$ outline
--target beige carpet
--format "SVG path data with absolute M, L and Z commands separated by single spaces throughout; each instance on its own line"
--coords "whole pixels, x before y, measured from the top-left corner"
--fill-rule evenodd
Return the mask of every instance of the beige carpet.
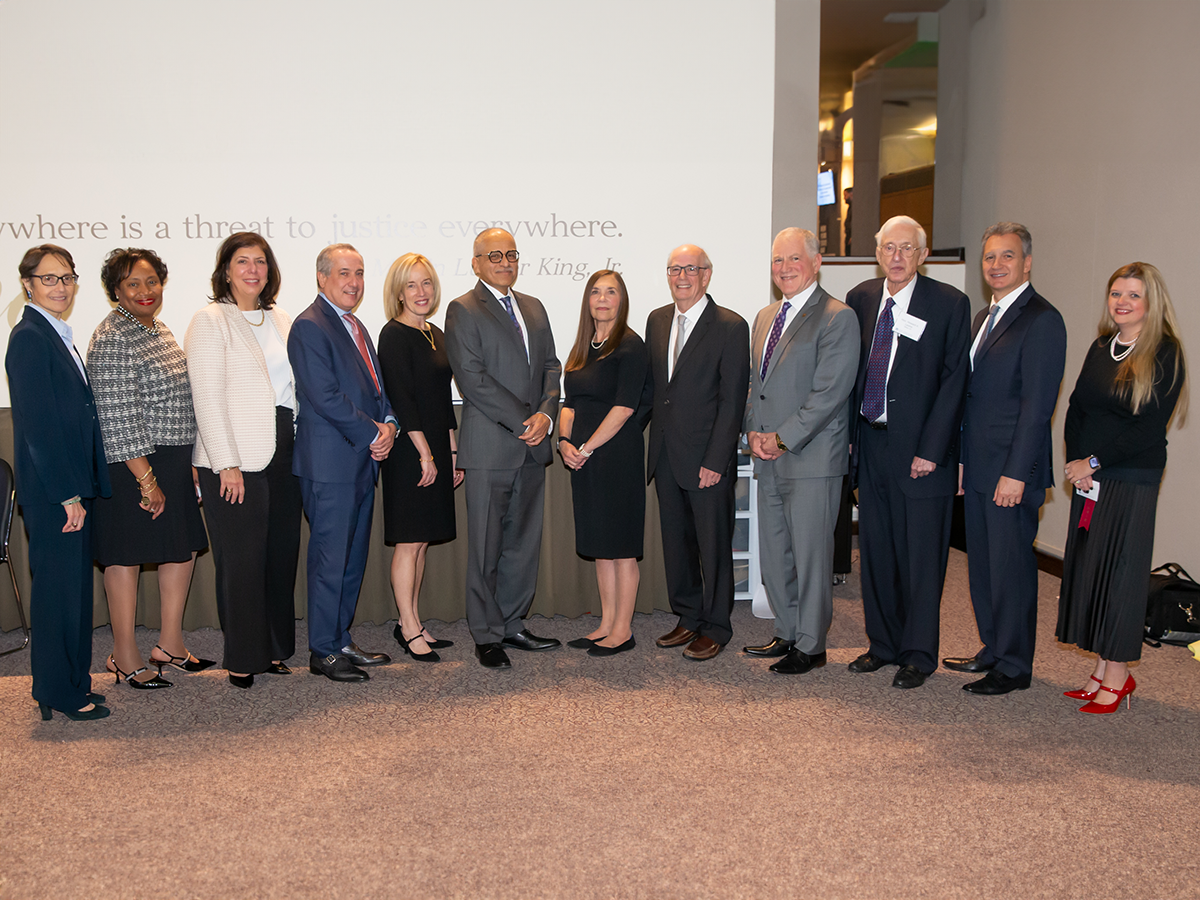
M 1200 895 L 1197 843 L 1200 826 L 1200 667 L 1183 648 L 1146 649 L 1131 710 L 1104 717 L 1084 716 L 1059 692 L 1083 683 L 1091 663 L 1052 641 L 1058 580 L 1042 575 L 1040 645 L 1031 690 L 993 699 L 961 692 L 966 676 L 940 671 L 920 690 L 892 689 L 892 669 L 855 677 L 844 666 L 865 647 L 856 574 L 838 596 L 827 667 L 807 676 L 781 677 L 734 651 L 700 665 L 652 645 L 675 621 L 664 613 L 637 616 L 637 650 L 605 661 L 571 650 L 514 656 L 511 672 L 487 672 L 475 663 L 464 621 L 435 628 L 458 642 L 436 666 L 403 661 L 373 672 L 368 684 L 340 686 L 298 668 L 293 676 L 262 677 L 250 692 L 230 688 L 220 670 L 178 678 L 170 691 L 136 692 L 100 674 L 112 640 L 107 628 L 95 632 L 95 685 L 108 695 L 113 716 L 99 723 L 41 722 L 30 694 L 27 652 L 0 659 L 0 788 L 3 792 L 0 897 L 563 898 L 854 898 L 1195 897 Z M 953 551 L 944 607 L 943 654 L 968 656 L 977 649 L 962 556 Z M 768 638 L 771 626 L 738 604 L 732 649 Z M 590 631 L 588 620 L 533 619 L 532 630 L 565 639 Z M 395 651 L 388 624 L 357 629 L 363 647 Z M 220 634 L 206 629 L 188 635 L 195 653 L 219 657 Z M 138 639 L 148 651 L 156 633 L 143 630 Z

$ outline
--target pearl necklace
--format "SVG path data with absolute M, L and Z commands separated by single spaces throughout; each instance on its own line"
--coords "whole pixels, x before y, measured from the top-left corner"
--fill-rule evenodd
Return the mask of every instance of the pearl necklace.
M 153 327 L 148 328 L 143 323 L 121 306 L 117 304 L 116 310 L 142 330 L 148 334 L 154 336 L 158 336 L 158 323 L 156 319 L 152 317 Z
M 1129 344 L 1122 343 L 1119 339 L 1119 334 L 1114 334 L 1112 341 L 1110 343 L 1110 355 L 1113 360 L 1118 362 L 1122 361 L 1132 352 L 1136 345 L 1137 340 L 1136 336 Z M 1119 355 L 1115 349 L 1118 344 L 1125 348 Z

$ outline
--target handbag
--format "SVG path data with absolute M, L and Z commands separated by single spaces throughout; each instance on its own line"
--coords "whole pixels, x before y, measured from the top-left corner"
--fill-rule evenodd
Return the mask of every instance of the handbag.
M 1151 571 L 1146 617 L 1144 641 L 1151 646 L 1158 647 L 1163 643 L 1185 646 L 1200 639 L 1200 585 L 1177 563 L 1169 562 Z

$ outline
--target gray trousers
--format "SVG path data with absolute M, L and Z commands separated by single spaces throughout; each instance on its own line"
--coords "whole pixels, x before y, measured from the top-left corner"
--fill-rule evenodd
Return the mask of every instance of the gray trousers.
M 795 642 L 796 649 L 809 654 L 823 653 L 832 617 L 832 577 L 835 529 L 840 503 L 842 476 L 803 478 L 777 478 L 768 464 L 758 475 L 758 512 L 760 555 L 762 577 L 775 618 L 775 635 L 780 639 Z
M 468 563 L 466 575 L 466 616 L 475 644 L 495 643 L 522 630 L 522 619 L 531 605 L 537 582 L 541 545 L 545 483 L 545 465 L 528 460 L 522 467 L 515 469 L 469 469 L 465 477 L 468 541 Z

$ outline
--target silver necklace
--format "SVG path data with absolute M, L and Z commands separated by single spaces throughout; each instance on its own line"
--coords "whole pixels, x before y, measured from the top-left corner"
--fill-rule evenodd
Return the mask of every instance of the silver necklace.
M 1110 343 L 1110 355 L 1113 360 L 1119 362 L 1123 360 L 1132 352 L 1136 345 L 1137 340 L 1136 336 L 1133 341 L 1128 344 L 1121 343 L 1119 339 L 1119 334 L 1114 334 L 1113 340 Z M 1125 348 L 1119 355 L 1115 349 L 1118 344 Z
M 597 350 L 601 349 L 607 341 L 607 337 L 598 343 L 593 340 L 589 342 L 593 350 Z

